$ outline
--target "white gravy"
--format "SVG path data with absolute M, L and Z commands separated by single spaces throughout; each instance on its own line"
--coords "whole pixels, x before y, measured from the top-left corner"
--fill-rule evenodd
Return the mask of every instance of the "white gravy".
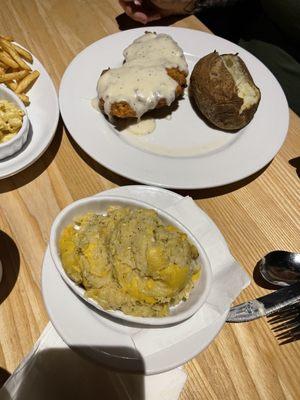
M 156 124 L 156 123 L 155 119 L 151 118 L 147 119 L 138 120 L 136 123 L 134 123 L 127 127 L 127 128 L 124 132 L 132 134 L 137 136 L 141 136 L 146 135 L 151 133 L 155 130 Z
M 96 98 L 94 98 L 91 100 L 91 104 L 94 109 L 98 111 L 100 111 L 99 104 L 99 100 L 96 96 Z
M 104 99 L 104 111 L 109 116 L 112 103 L 124 101 L 127 102 L 139 118 L 146 112 L 155 108 L 159 100 L 164 98 L 168 106 L 175 100 L 175 91 L 178 83 L 166 74 L 166 68 L 177 68 L 181 71 L 188 72 L 188 67 L 182 50 L 174 40 L 169 35 L 165 34 L 146 33 L 137 39 L 128 47 L 123 52 L 125 62 L 122 67 L 111 69 L 104 73 L 99 79 L 97 87 L 98 97 Z

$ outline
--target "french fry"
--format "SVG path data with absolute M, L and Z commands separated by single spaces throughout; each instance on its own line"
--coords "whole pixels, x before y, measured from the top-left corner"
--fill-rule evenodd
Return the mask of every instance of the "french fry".
M 14 39 L 10 36 L 2 35 L 0 33 L 0 85 L 5 84 L 10 89 L 16 93 L 26 106 L 30 104 L 29 98 L 25 93 L 29 90 L 40 75 L 39 71 L 32 71 L 31 67 L 26 62 L 33 63 L 33 56 L 26 50 L 17 44 L 13 43 Z
M 11 42 L 12 40 L 13 42 L 13 37 L 9 35 L 5 36 L 7 35 L 0 35 L 0 38 L 3 39 L 4 39 Z
M 21 56 L 26 60 L 31 63 L 33 62 L 33 58 L 31 54 L 26 50 L 14 43 L 12 43 L 12 45 L 14 48 L 19 54 Z
M 23 78 L 19 83 L 15 92 L 18 94 L 22 93 L 26 93 L 26 92 L 34 81 L 38 78 L 40 74 L 39 71 L 36 70 L 31 73 Z
M 8 68 L 6 64 L 1 61 L 0 62 L 0 67 L 4 69 L 5 70 Z
M 10 56 L 10 55 L 5 52 L 0 50 L 0 61 L 4 63 L 6 65 L 13 68 L 18 68 L 19 66 Z
M 22 69 L 28 70 L 32 70 L 31 69 L 22 59 L 14 48 L 10 42 L 4 39 L 0 39 L 0 45 Z
M 23 79 L 27 74 L 28 76 L 28 71 L 26 70 L 25 72 L 24 70 L 22 71 L 8 73 L 0 74 L 0 83 L 2 83 L 15 80 L 19 80 Z
M 15 91 L 17 87 L 17 82 L 10 81 L 8 82 L 4 82 L 7 87 L 13 91 Z
M 30 103 L 29 97 L 26 94 L 22 93 L 18 94 L 17 94 L 21 101 L 23 101 L 23 102 L 27 107 Z

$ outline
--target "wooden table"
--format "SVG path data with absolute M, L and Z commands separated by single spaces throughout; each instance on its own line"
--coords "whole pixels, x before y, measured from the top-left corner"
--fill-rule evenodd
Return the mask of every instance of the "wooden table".
M 49 235 L 51 224 L 59 210 L 75 200 L 118 185 L 125 185 L 127 181 L 94 162 L 77 147 L 66 133 L 60 120 L 55 138 L 45 154 L 29 168 L 14 176 L 0 181 L 0 255 L 4 268 L 4 279 L 0 287 L 0 376 L 3 382 L 6 376 L 13 371 L 38 338 L 48 321 L 40 290 L 41 266 Z M 291 110 L 288 136 L 282 148 L 275 158 L 264 170 L 241 182 L 220 188 L 189 192 L 199 205 L 216 223 L 224 235 L 233 254 L 251 276 L 258 259 L 273 249 L 300 250 L 299 231 L 299 172 L 300 120 Z M 226 324 L 216 340 L 204 351 L 186 365 L 188 379 L 180 400 L 217 399 L 300 399 L 300 341 L 280 347 L 265 318 L 249 323 L 232 325 Z M 134 26 L 122 13 L 117 1 L 101 0 L 14 0 L 2 0 L 0 10 L 1 34 L 12 34 L 17 41 L 32 51 L 44 64 L 58 89 L 63 72 L 74 56 L 88 45 L 106 35 Z M 206 27 L 194 17 L 165 21 L 178 26 L 208 31 Z M 269 292 L 253 282 L 240 296 L 236 302 L 241 302 Z

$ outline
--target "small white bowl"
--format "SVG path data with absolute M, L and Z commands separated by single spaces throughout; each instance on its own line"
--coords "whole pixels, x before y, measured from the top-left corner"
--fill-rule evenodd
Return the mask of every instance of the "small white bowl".
M 191 232 L 175 218 L 166 212 L 147 203 L 121 196 L 104 196 L 92 197 L 79 200 L 71 204 L 61 211 L 55 220 L 52 226 L 50 236 L 50 252 L 55 265 L 63 279 L 71 289 L 85 301 L 105 313 L 116 318 L 144 325 L 168 325 L 180 322 L 190 317 L 203 305 L 207 298 L 211 285 L 211 269 L 209 261 L 205 251 L 199 242 Z M 201 266 L 201 275 L 191 292 L 188 301 L 182 301 L 177 305 L 170 308 L 170 314 L 165 317 L 138 317 L 125 314 L 121 311 L 105 310 L 92 299 L 83 297 L 85 290 L 70 279 L 65 272 L 61 262 L 59 251 L 59 240 L 62 230 L 77 217 L 84 214 L 89 211 L 104 214 L 107 210 L 109 206 L 118 206 L 136 208 L 154 209 L 165 224 L 171 224 L 186 233 L 191 243 L 195 245 L 199 252 L 199 256 L 198 260 Z
M 0 144 L 0 160 L 10 156 L 17 152 L 23 147 L 26 142 L 28 136 L 29 128 L 29 120 L 26 109 L 23 103 L 15 93 L 9 89 L 5 87 L 0 85 L 0 100 L 7 100 L 11 102 L 16 104 L 24 113 L 22 126 L 18 133 L 10 140 L 6 142 Z

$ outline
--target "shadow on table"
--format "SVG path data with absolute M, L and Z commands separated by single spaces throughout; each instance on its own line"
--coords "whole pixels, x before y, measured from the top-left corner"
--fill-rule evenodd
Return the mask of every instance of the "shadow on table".
M 53 348 L 42 351 L 36 355 L 34 363 L 27 362 L 27 369 L 22 368 L 16 375 L 16 381 L 18 381 L 17 377 L 23 375 L 19 383 L 19 387 L 16 395 L 12 396 L 10 393 L 9 387 L 0 389 L 0 396 L 1 400 L 23 400 L 27 399 L 34 400 L 64 400 L 68 399 L 77 400 L 87 399 L 120 400 L 145 400 L 144 378 L 143 375 L 121 373 L 110 370 L 79 356 L 76 352 L 69 349 Z M 100 350 L 109 353 L 111 349 L 102 349 Z M 96 353 L 99 349 L 89 348 Z
M 116 21 L 118 24 L 119 29 L 122 31 L 137 28 L 145 27 L 145 28 L 149 27 L 158 26 L 169 26 L 180 20 L 185 18 L 187 16 L 172 16 L 163 18 L 157 21 L 153 21 L 148 24 L 145 25 L 136 21 L 133 20 L 124 13 L 123 13 L 116 17 Z
M 264 167 L 255 173 L 244 179 L 225 185 L 212 188 L 203 189 L 181 190 L 176 190 L 174 191 L 183 196 L 191 196 L 195 200 L 215 197 L 227 194 L 235 191 L 247 185 L 256 179 L 262 174 L 264 173 L 267 168 L 268 168 L 272 161 Z
M 296 173 L 299 179 L 300 177 L 300 156 L 295 158 L 294 158 L 290 160 L 289 159 L 289 164 L 296 169 Z
M 0 390 L 1 388 L 10 376 L 11 374 L 5 369 L 1 367 L 0 368 Z
M 8 297 L 14 286 L 16 282 L 19 273 L 20 265 L 20 257 L 18 249 L 15 243 L 9 235 L 0 230 L 0 257 L 2 265 L 3 271 L 2 281 L 0 283 L 0 304 Z
M 58 151 L 62 139 L 63 125 L 62 119 L 60 117 L 58 124 L 55 134 L 54 138 L 49 146 L 41 157 L 31 165 L 22 171 L 10 177 L 5 178 L 0 181 L 0 193 L 5 193 L 19 188 L 29 183 L 35 179 L 39 176 L 46 170 L 53 160 Z

